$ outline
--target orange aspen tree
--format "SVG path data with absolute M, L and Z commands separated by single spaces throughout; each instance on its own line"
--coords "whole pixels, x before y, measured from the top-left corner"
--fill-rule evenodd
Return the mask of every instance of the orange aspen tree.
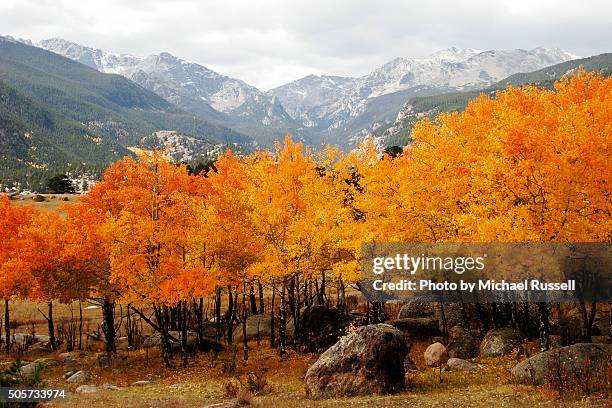
M 72 236 L 67 220 L 57 211 L 41 211 L 34 215 L 31 223 L 19 230 L 19 257 L 22 268 L 21 272 L 31 278 L 31 287 L 28 297 L 36 301 L 43 301 L 47 303 L 47 313 L 40 311 L 47 321 L 51 345 L 53 349 L 57 348 L 53 312 L 53 302 L 68 303 L 75 300 L 81 300 L 88 296 L 91 284 L 90 277 L 86 270 L 82 269 L 78 259 L 73 257 L 74 253 L 70 249 Z
M 109 215 L 106 220 L 106 228 L 110 229 L 113 239 L 110 251 L 111 281 L 119 286 L 123 301 L 138 306 L 149 304 L 153 307 L 156 323 L 150 320 L 137 309 L 132 308 L 161 334 L 165 364 L 171 366 L 171 341 L 177 341 L 170 333 L 169 307 L 184 307 L 187 300 L 210 293 L 214 285 L 214 281 L 200 262 L 203 249 L 197 233 L 203 227 L 197 222 L 201 199 L 197 195 L 197 186 L 184 165 L 176 166 L 171 163 L 159 152 L 141 155 L 138 161 L 124 158 L 122 165 L 122 175 L 109 186 L 112 193 L 108 195 L 122 207 L 117 214 Z M 184 346 L 187 340 L 183 338 L 179 342 Z
M 210 261 L 208 266 L 217 280 L 216 290 L 218 294 L 222 286 L 228 286 L 228 296 L 232 296 L 231 287 L 242 293 L 242 323 L 244 347 L 244 360 L 248 359 L 248 352 L 246 330 L 247 309 L 246 304 L 246 287 L 252 285 L 260 276 L 251 274 L 249 268 L 259 257 L 262 249 L 261 241 L 256 239 L 250 216 L 252 209 L 248 194 L 249 183 L 244 163 L 228 150 L 215 164 L 216 171 L 210 171 L 206 177 L 199 177 L 204 195 L 202 218 L 201 223 L 207 227 L 201 230 L 202 243 L 206 248 L 206 256 Z M 232 299 L 232 307 L 228 320 L 227 337 L 231 342 L 235 305 Z M 218 322 L 220 318 L 219 313 L 216 317 Z
M 20 260 L 18 256 L 19 252 L 18 231 L 22 228 L 29 224 L 34 213 L 34 209 L 30 207 L 19 207 L 12 205 L 10 200 L 7 196 L 1 195 L 0 198 L 0 297 L 4 299 L 4 325 L 5 333 L 4 337 L 5 345 L 5 351 L 9 353 L 11 346 L 10 317 L 9 302 L 14 297 L 26 298 L 29 289 L 30 283 L 26 277 L 20 273 L 21 269 Z
M 282 145 L 278 142 L 275 155 L 265 152 L 259 152 L 248 157 L 246 161 L 250 184 L 249 194 L 252 208 L 252 224 L 258 237 L 262 240 L 263 258 L 252 266 L 252 274 L 267 275 L 273 282 L 273 291 L 275 280 L 281 281 L 280 298 L 279 353 L 284 356 L 289 305 L 287 298 L 289 286 L 297 275 L 303 272 L 308 265 L 306 261 L 310 248 L 304 240 L 300 226 L 307 209 L 307 203 L 304 197 L 305 187 L 316 174 L 314 155 L 300 143 L 294 143 L 287 137 Z

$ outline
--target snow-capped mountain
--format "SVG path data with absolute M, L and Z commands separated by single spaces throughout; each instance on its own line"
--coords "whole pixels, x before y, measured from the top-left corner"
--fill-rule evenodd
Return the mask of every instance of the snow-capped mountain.
M 347 140 L 355 140 L 374 131 L 380 125 L 392 122 L 408 97 L 422 95 L 429 95 L 461 90 L 481 89 L 517 72 L 530 72 L 578 57 L 558 49 L 536 48 L 532 50 L 498 50 L 482 51 L 470 48 L 462 49 L 454 47 L 439 51 L 421 59 L 397 58 L 381 66 L 365 76 L 357 78 L 343 78 L 342 84 L 333 86 L 327 77 L 306 77 L 267 92 L 280 98 L 282 105 L 289 106 L 292 116 L 319 134 L 321 139 L 338 143 Z M 317 99 L 325 85 L 324 98 Z M 381 103 L 386 108 L 380 109 Z
M 308 115 L 309 111 L 319 106 L 325 106 L 333 104 L 343 93 L 354 86 L 356 79 L 347 77 L 310 75 L 299 80 L 275 88 L 268 93 L 279 98 L 288 113 L 295 119 L 300 121 L 306 126 L 310 127 L 315 125 L 317 118 L 310 118 Z
M 533 71 L 578 57 L 562 50 L 545 48 L 483 51 L 475 49 L 451 47 L 434 53 L 424 58 L 395 58 L 364 76 L 355 78 L 323 75 L 311 75 L 265 92 L 240 80 L 220 74 L 196 63 L 186 61 L 165 52 L 145 57 L 115 54 L 60 39 L 51 39 L 35 43 L 40 47 L 78 61 L 103 72 L 120 74 L 161 96 L 172 103 L 209 121 L 233 128 L 252 137 L 264 146 L 270 146 L 273 140 L 280 138 L 286 133 L 312 144 L 336 143 L 342 146 L 349 146 L 381 127 L 391 124 L 406 101 L 413 96 L 426 96 L 462 90 L 475 90 L 482 89 L 515 73 Z
M 294 133 L 299 140 L 302 126 L 289 115 L 275 97 L 264 93 L 243 81 L 220 74 L 201 65 L 178 58 L 167 52 L 143 57 L 113 53 L 81 45 L 61 39 L 51 39 L 38 42 L 37 46 L 80 62 L 105 73 L 119 74 L 158 94 L 170 102 L 211 122 L 221 124 L 249 134 L 266 146 L 275 138 L 281 138 L 287 133 Z

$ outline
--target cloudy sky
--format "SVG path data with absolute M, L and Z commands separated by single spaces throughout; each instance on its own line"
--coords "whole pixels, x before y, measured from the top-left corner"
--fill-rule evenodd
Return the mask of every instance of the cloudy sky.
M 449 46 L 468 47 L 483 49 L 533 48 L 537 46 L 559 47 L 578 55 L 585 56 L 612 51 L 609 41 L 612 36 L 612 2 L 608 0 L 474 0 L 470 1 L 390 0 L 364 1 L 356 0 L 195 0 L 0 0 L 0 34 L 37 40 L 58 37 L 115 52 L 143 55 L 167 51 L 177 56 L 197 62 L 221 73 L 242 79 L 264 90 L 310 74 L 362 75 L 397 56 L 420 57 Z

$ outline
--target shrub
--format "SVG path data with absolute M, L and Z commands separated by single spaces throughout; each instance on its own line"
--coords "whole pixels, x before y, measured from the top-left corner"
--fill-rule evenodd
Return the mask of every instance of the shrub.
M 585 360 L 584 364 L 578 367 L 570 364 L 563 364 L 560 353 L 554 353 L 548 361 L 547 384 L 556 393 L 559 398 L 566 398 L 587 396 L 597 392 L 610 391 L 609 374 L 612 367 L 612 359 L 608 358 L 608 361 L 594 362 L 589 359 Z
M 29 376 L 25 376 L 21 374 L 20 370 L 25 364 L 20 360 L 18 359 L 6 368 L 0 372 L 0 387 L 9 387 L 13 388 L 30 387 L 39 387 L 44 386 L 41 377 L 41 367 L 38 365 L 33 375 Z M 6 403 L 0 402 L 0 408 L 19 407 L 35 407 L 39 405 L 36 403 Z

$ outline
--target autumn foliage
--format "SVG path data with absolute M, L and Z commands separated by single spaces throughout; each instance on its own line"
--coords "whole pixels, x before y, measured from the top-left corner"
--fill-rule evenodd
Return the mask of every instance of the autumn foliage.
M 228 151 L 207 175 L 190 175 L 185 166 L 171 164 L 159 151 L 126 158 L 110 166 L 91 192 L 58 213 L 38 213 L 31 209 L 14 207 L 6 198 L 0 196 L 0 297 L 67 302 L 75 299 L 100 298 L 138 308 L 147 305 L 155 307 L 158 330 L 164 327 L 164 308 L 190 304 L 203 297 L 219 295 L 217 289 L 229 287 L 243 294 L 254 283 L 278 286 L 282 308 L 288 286 L 326 279 L 342 287 L 358 280 L 361 243 L 371 241 L 590 241 L 609 242 L 612 238 L 612 162 L 612 80 L 583 72 L 558 82 L 551 91 L 529 86 L 504 90 L 492 98 L 483 95 L 471 102 L 464 112 L 445 114 L 416 124 L 412 136 L 414 140 L 398 157 L 382 156 L 370 140 L 348 155 L 330 147 L 317 154 L 288 138 L 272 152 L 260 151 L 241 158 Z

